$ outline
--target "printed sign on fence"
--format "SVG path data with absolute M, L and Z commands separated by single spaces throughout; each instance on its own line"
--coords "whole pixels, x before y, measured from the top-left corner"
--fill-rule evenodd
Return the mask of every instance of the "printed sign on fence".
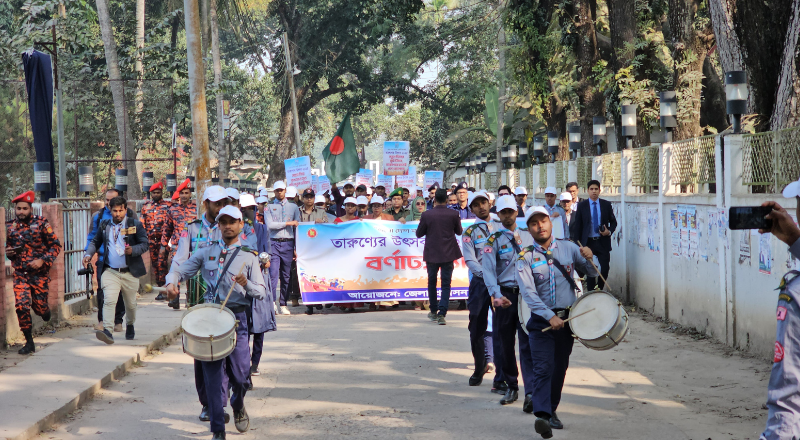
M 284 160 L 285 165 L 286 181 L 287 186 L 295 186 L 298 192 L 302 192 L 303 190 L 312 186 L 312 177 L 310 159 L 307 155 L 302 157 L 287 159 Z
M 424 171 L 424 188 L 426 192 L 430 187 L 436 183 L 437 183 L 441 189 L 443 186 L 444 171 Z
M 297 265 L 301 295 L 304 304 L 373 302 L 378 301 L 406 301 L 427 299 L 427 271 L 425 263 L 422 259 L 425 238 L 417 238 L 415 234 L 418 222 L 399 223 L 391 221 L 365 220 L 340 224 L 321 224 L 301 223 L 297 231 Z M 469 285 L 468 270 L 463 258 L 456 261 L 452 277 L 451 299 L 466 299 Z M 461 222 L 464 228 L 472 224 L 473 220 L 466 220 Z
M 408 173 L 409 164 L 410 146 L 408 141 L 384 141 L 383 168 L 383 175 L 394 176 L 404 175 Z

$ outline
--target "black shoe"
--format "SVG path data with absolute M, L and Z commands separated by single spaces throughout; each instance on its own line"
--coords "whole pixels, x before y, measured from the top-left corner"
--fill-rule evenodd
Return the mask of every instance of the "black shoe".
M 251 391 L 255 388 L 254 387 L 252 380 L 249 380 L 246 386 L 247 391 Z
M 503 398 L 501 398 L 500 403 L 501 405 L 505 405 L 510 404 L 518 400 L 518 390 L 508 389 Z
M 470 376 L 469 381 L 469 386 L 477 386 L 481 385 L 483 378 L 483 374 L 479 374 L 478 372 L 474 372 L 473 375 Z
M 209 410 L 207 406 L 203 406 L 201 412 L 199 416 L 199 420 L 205 422 L 209 422 L 210 420 Z
M 323 305 L 319 304 L 320 305 L 315 305 L 315 307 L 317 310 L 321 310 L 323 309 Z
M 541 435 L 545 439 L 550 439 L 553 435 L 550 423 L 546 419 L 542 418 L 537 418 L 534 426 L 537 433 Z
M 179 297 L 176 297 L 176 298 L 170 301 L 169 300 L 168 306 L 174 308 L 172 309 L 179 310 L 180 308 L 180 301 Z
M 44 313 L 41 317 L 44 320 L 42 321 L 49 322 L 51 319 L 51 312 L 49 309 L 48 311 Z
M 97 339 L 102 341 L 109 345 L 114 343 L 114 339 L 112 334 L 111 333 L 108 329 L 105 329 L 101 331 L 96 331 L 96 335 Z
M 524 399 L 523 408 L 523 412 L 528 413 L 533 413 L 532 396 L 532 394 L 526 394 Z
M 27 342 L 19 351 L 18 349 L 18 354 L 25 355 L 27 355 L 35 352 L 35 344 L 31 341 L 32 342 Z
M 216 432 L 212 433 L 212 440 L 219 440 L 217 439 L 225 440 L 226 438 L 226 433 L 223 431 L 219 432 Z
M 491 390 L 491 392 L 498 394 L 504 395 L 508 389 L 508 385 L 504 382 L 493 382 L 493 386 Z
M 559 418 L 558 417 L 554 411 L 549 422 L 551 428 L 554 429 L 563 429 L 563 425 Z
M 239 411 L 234 411 L 234 416 L 235 426 L 237 430 L 241 433 L 246 432 L 249 428 L 249 417 L 244 407 Z
M 154 299 L 154 300 L 159 301 L 163 301 L 167 300 L 167 297 L 161 291 Z
M 125 336 L 126 340 L 133 340 L 135 336 L 134 325 L 130 324 L 129 323 L 126 327 L 126 332 Z
M 326 308 L 330 308 L 334 305 L 331 303 L 327 304 L 326 303 L 324 307 Z
M 312 315 L 314 312 L 314 308 L 311 306 L 307 306 L 305 313 L 308 315 Z
M 224 412 L 223 415 L 224 423 L 226 424 L 230 422 L 230 414 L 226 412 Z

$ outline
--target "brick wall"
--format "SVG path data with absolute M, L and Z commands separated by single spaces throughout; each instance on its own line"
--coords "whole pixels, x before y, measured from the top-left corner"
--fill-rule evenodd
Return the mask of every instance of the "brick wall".
M 65 283 L 65 263 L 63 250 L 64 242 L 63 216 L 62 211 L 63 207 L 61 203 L 44 203 L 42 206 L 42 216 L 47 219 L 62 245 L 62 250 L 54 262 L 49 272 L 50 283 L 49 287 L 48 302 L 55 322 L 62 318 L 61 313 L 61 307 L 64 303 Z

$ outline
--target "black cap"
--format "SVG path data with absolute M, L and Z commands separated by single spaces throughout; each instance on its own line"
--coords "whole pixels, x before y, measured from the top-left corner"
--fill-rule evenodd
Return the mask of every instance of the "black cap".
M 357 192 L 358 191 L 366 191 L 367 189 L 367 187 L 363 184 L 361 184 L 356 187 Z
M 438 182 L 434 182 L 434 184 L 429 187 L 428 190 L 429 191 L 434 191 L 439 188 L 439 186 Z
M 456 192 L 461 189 L 469 190 L 468 189 L 468 185 L 466 182 L 462 182 L 458 184 L 455 189 L 454 192 Z
M 315 197 L 315 193 L 313 189 L 311 188 L 306 188 L 302 193 L 302 197 L 306 197 L 308 196 Z

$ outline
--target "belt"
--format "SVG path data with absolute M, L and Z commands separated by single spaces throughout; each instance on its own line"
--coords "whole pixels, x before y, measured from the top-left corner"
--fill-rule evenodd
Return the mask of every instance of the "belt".
M 233 314 L 242 313 L 246 311 L 247 307 L 243 305 L 226 305 L 226 308 L 230 310 Z
M 295 240 L 292 238 L 273 238 L 272 241 L 281 242 L 290 242 Z
M 568 313 L 568 309 L 562 308 L 556 308 L 551 310 L 555 313 L 556 317 L 557 315 L 559 318 L 563 318 L 566 317 Z
M 602 238 L 603 237 L 600 236 L 596 237 L 588 237 L 589 240 L 598 240 Z
M 126 267 L 127 268 L 116 268 L 109 266 L 107 266 L 107 269 L 110 269 L 120 273 L 129 273 L 130 271 L 130 269 Z
M 519 287 L 516 286 L 512 287 L 500 286 L 500 288 L 501 292 L 506 293 L 519 294 Z

